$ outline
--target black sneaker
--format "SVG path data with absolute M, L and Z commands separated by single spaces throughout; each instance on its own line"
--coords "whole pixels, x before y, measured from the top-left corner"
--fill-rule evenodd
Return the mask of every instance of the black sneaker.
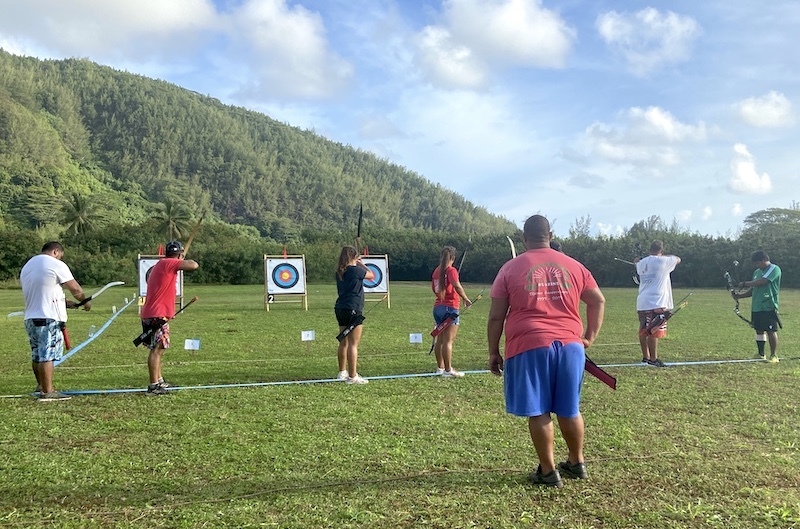
M 155 385 L 157 385 L 162 388 L 165 389 L 169 388 L 176 387 L 175 385 L 168 382 L 164 380 L 162 380 Z
M 656 358 L 656 359 L 647 361 L 648 364 L 657 367 L 666 367 L 666 364 L 661 361 L 660 359 Z
M 572 464 L 568 461 L 564 461 L 558 465 L 558 469 L 566 478 L 573 479 L 587 479 L 588 475 L 585 464 L 583 462 Z
M 535 471 L 528 476 L 528 481 L 533 484 L 546 486 L 548 487 L 563 488 L 563 482 L 557 468 L 547 474 L 542 474 L 540 464 Z
M 163 387 L 158 383 L 156 384 L 149 384 L 146 393 L 148 395 L 154 396 L 167 395 L 167 389 Z
M 47 393 L 43 393 L 39 395 L 38 400 L 40 402 L 44 402 L 63 401 L 70 400 L 72 397 L 69 395 L 64 394 L 57 391 Z
M 650 363 L 649 362 L 649 359 L 643 357 L 641 361 L 641 363 L 646 364 Z

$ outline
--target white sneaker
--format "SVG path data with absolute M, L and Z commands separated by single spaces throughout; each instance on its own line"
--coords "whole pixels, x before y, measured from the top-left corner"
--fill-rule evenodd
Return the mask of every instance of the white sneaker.
M 453 368 L 452 368 L 448 371 L 444 371 L 441 376 L 448 377 L 463 377 L 465 373 L 457 371 Z
M 347 377 L 345 381 L 348 384 L 356 384 L 360 385 L 369 383 L 368 382 L 368 380 L 364 378 L 357 374 L 353 377 Z
M 444 368 L 437 368 L 435 372 L 436 375 L 443 375 L 445 372 Z
M 349 374 L 347 370 L 343 370 L 339 372 L 337 376 L 337 380 L 341 380 L 343 381 L 347 379 Z

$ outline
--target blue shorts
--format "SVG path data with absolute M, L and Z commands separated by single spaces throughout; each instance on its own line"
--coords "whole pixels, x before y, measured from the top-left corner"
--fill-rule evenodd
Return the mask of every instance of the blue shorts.
M 61 358 L 64 348 L 64 344 L 63 335 L 60 322 L 50 319 L 44 320 L 44 325 L 36 325 L 36 323 L 42 323 L 42 320 L 28 319 L 24 323 L 29 339 L 31 350 L 31 356 L 32 362 L 41 363 L 57 360 Z
M 528 417 L 554 413 L 559 417 L 572 418 L 579 415 L 580 396 L 585 364 L 585 350 L 582 343 L 574 342 L 565 345 L 556 340 L 548 347 L 530 350 L 515 356 L 505 361 L 504 370 L 504 389 L 507 412 L 514 415 Z
M 455 314 L 456 316 L 453 322 L 453 325 L 459 325 L 459 311 L 451 307 L 440 305 L 438 306 L 434 306 L 433 311 L 433 317 L 436 325 L 440 324 L 450 315 Z

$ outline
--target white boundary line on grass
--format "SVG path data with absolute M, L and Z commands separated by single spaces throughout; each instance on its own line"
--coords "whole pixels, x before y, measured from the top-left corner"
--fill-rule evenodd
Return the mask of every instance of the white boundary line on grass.
M 187 360 L 165 360 L 163 365 L 170 365 L 174 366 L 184 364 L 226 364 L 241 363 L 244 359 L 222 360 L 197 360 L 189 359 Z M 64 366 L 60 368 L 63 370 L 89 370 L 119 368 L 139 367 L 146 365 L 146 361 L 137 363 L 129 364 L 82 366 Z M 422 353 L 422 348 L 417 350 L 399 353 L 362 353 L 362 358 L 372 358 L 416 355 Z M 247 359 L 247 363 L 273 363 L 277 361 L 296 361 L 297 357 L 288 357 L 284 358 L 254 359 Z M 637 343 L 619 343 L 617 344 L 592 344 L 593 348 L 600 346 L 627 346 L 640 345 Z M 609 364 L 608 367 L 613 367 L 630 365 L 632 366 L 637 364 Z
M 168 388 L 169 391 L 225 388 L 260 387 L 273 386 L 344 382 L 343 380 L 335 379 L 321 379 L 286 381 L 224 384 L 191 386 L 183 386 Z M 125 388 L 123 389 L 93 390 L 66 390 L 62 392 L 69 395 L 103 395 L 123 393 L 145 393 L 147 388 Z M 705 365 L 733 363 L 766 363 L 761 359 L 752 359 L 716 360 L 665 363 L 666 367 L 675 366 Z M 410 378 L 433 377 L 442 378 L 441 375 L 431 372 L 426 373 L 397 375 L 388 375 L 368 377 L 363 377 L 369 380 L 381 380 Z M 629 363 L 625 364 L 606 364 L 598 366 L 603 368 L 614 367 L 653 367 L 648 364 L 638 363 Z M 32 396 L 29 393 L 19 395 L 0 395 L 0 398 L 19 398 Z M 489 370 L 467 370 L 464 374 L 488 374 Z

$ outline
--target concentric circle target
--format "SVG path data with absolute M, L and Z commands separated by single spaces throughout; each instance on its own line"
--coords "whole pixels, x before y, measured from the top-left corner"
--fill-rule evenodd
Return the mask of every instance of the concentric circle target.
M 367 263 L 365 266 L 374 273 L 375 277 L 371 280 L 366 279 L 363 281 L 364 287 L 369 288 L 374 288 L 380 285 L 383 281 L 383 273 L 377 265 L 373 263 Z
M 275 285 L 280 288 L 289 289 L 295 286 L 299 282 L 300 275 L 296 267 L 288 263 L 282 263 L 275 267 L 272 272 L 272 278 Z

